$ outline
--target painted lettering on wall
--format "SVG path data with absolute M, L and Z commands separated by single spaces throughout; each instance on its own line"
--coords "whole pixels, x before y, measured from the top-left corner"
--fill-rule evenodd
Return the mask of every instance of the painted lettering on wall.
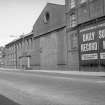
M 94 58 L 94 60 L 98 59 L 98 54 L 96 53 L 92 53 L 94 54 L 82 54 L 81 57 L 82 60 L 93 60 Z
M 105 29 L 101 30 L 99 30 L 99 39 L 105 38 Z
M 81 44 L 81 52 L 92 51 L 96 51 L 98 49 L 97 46 L 97 42 L 93 42 L 91 43 Z
M 81 60 L 95 60 L 99 58 L 101 59 L 105 59 L 105 22 L 97 25 L 91 26 L 90 26 L 80 30 L 80 48 Z
M 95 32 L 93 30 L 92 32 L 84 33 L 82 36 L 82 40 L 83 44 L 81 44 L 81 52 L 91 51 L 95 51 L 99 48 L 97 48 L 97 45 L 98 47 L 97 42 L 93 42 L 95 40 Z M 93 41 L 91 42 L 89 41 Z
M 96 34 L 97 36 L 96 29 L 95 31 L 96 26 L 91 27 L 93 28 L 90 27 L 86 29 L 83 31 L 82 30 L 81 37 L 81 43 L 80 48 L 81 56 L 81 60 L 94 60 L 98 59 L 98 54 L 97 53 L 98 47 L 98 43 L 96 39 Z
M 88 32 L 90 33 L 83 34 L 83 42 L 94 40 L 95 34 L 95 32 Z

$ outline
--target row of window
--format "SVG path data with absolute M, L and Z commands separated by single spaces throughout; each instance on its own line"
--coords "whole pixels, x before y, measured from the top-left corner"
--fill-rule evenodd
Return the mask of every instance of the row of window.
M 67 19 L 67 24 L 68 28 L 71 27 L 75 27 L 77 24 L 77 17 L 75 12 L 71 14 L 68 14 Z
M 69 19 L 69 21 L 67 23 L 69 27 L 75 27 L 77 24 L 77 16 L 76 12 L 72 12 L 72 14 L 70 14 Z M 68 3 L 69 8 L 71 9 L 77 6 L 75 5 L 77 4 L 82 4 L 88 1 L 89 0 L 69 0 Z
M 14 65 L 15 66 L 16 65 L 16 61 L 14 60 L 9 61 L 9 60 L 5 62 L 7 66 L 8 65 Z
M 69 28 L 77 26 L 77 24 L 80 24 L 93 19 L 98 18 L 105 15 L 105 10 L 104 6 L 105 0 L 68 0 L 66 0 L 70 2 L 70 6 L 66 8 L 68 8 L 70 10 L 69 7 L 73 7 L 77 5 L 75 3 L 78 1 L 81 3 L 83 3 L 87 1 L 91 1 L 90 2 L 86 4 L 86 3 L 83 5 L 77 8 L 73 9 L 71 9 L 71 11 L 67 11 L 67 16 L 66 14 L 67 18 L 67 27 Z M 68 5 L 66 1 L 66 6 L 68 6 Z
M 24 47 L 27 48 L 32 48 L 33 46 L 33 41 L 31 37 L 30 39 L 26 39 L 23 43 L 23 41 L 13 45 L 9 47 L 8 48 L 9 51 L 15 51 L 17 47 L 17 49 L 19 49 Z
M 15 52 L 14 54 L 9 54 L 7 55 L 7 59 L 9 59 L 14 58 L 12 59 L 16 58 Z
M 11 58 L 13 62 L 14 61 L 16 57 L 16 48 L 17 50 L 18 51 L 23 51 L 21 49 L 25 50 L 28 49 L 32 49 L 33 47 L 33 39 L 31 37 L 30 39 L 26 39 L 22 41 L 12 45 L 7 48 L 6 57 L 7 60 L 11 60 Z M 19 50 L 19 49 L 20 49 L 21 50 Z M 17 54 L 17 56 L 18 56 L 18 55 Z
M 76 6 L 87 2 L 89 0 L 69 0 L 68 3 L 69 8 L 71 9 L 76 7 Z
M 26 40 L 21 42 L 17 44 L 17 49 L 25 47 L 23 48 L 32 48 L 33 46 L 33 41 L 31 37 L 30 39 L 26 39 Z

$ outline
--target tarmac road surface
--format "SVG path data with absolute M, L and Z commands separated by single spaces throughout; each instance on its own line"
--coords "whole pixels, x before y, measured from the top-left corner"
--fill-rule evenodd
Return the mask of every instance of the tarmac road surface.
M 14 101 L 22 105 L 105 105 L 105 78 L 104 76 L 100 77 L 102 76 L 83 75 L 65 74 L 41 72 L 32 72 L 18 71 L 20 72 L 14 71 L 0 71 L 0 94 L 5 96 Z
M 13 101 L 2 95 L 0 95 L 0 105 L 19 105 L 19 104 Z

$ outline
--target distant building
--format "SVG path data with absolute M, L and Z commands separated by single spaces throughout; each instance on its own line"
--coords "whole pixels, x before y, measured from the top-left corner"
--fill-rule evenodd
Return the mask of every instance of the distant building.
M 66 6 L 66 22 L 67 26 L 66 30 L 68 37 L 76 37 L 73 39 L 78 40 L 74 43 L 75 46 L 75 43 L 78 43 L 77 49 L 75 51 L 71 51 L 72 55 L 74 55 L 73 60 L 73 62 L 76 62 L 77 66 L 79 63 L 79 69 L 82 70 L 99 71 L 105 71 L 105 0 L 65 0 Z M 71 48 L 73 45 L 73 44 L 71 44 Z
M 9 43 L 5 46 L 6 53 L 5 60 L 5 67 L 10 68 L 20 68 L 18 69 L 25 68 L 30 68 L 30 59 L 31 53 L 33 49 L 33 35 L 32 33 L 28 33 L 30 34 L 22 35 L 24 37 L 21 37 Z
M 5 59 L 4 61 L 5 53 L 5 48 L 4 47 L 0 47 L 0 67 L 3 67 L 4 65 L 4 63 Z

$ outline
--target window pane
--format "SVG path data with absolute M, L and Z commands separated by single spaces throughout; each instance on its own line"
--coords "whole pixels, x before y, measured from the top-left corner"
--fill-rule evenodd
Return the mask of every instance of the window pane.
M 70 21 L 71 25 L 69 26 L 73 27 L 77 25 L 76 15 L 74 14 L 73 13 L 70 17 Z

